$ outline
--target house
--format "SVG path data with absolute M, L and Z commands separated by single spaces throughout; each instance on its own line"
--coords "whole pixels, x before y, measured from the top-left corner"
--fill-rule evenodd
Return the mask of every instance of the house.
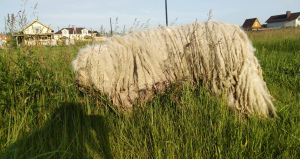
M 8 37 L 2 34 L 0 34 L 0 48 L 5 48 L 5 45 L 8 39 Z
M 287 11 L 286 14 L 276 15 L 272 16 L 266 21 L 268 29 L 269 28 L 273 28 L 288 27 L 295 27 L 300 25 L 300 12 L 295 13 L 291 13 L 291 11 Z
M 60 30 L 54 34 L 54 39 L 59 40 L 63 40 L 67 39 L 72 40 L 78 40 L 91 39 L 96 35 L 89 30 L 85 28 L 79 28 L 73 27 L 71 28 L 64 28 Z
M 17 41 L 18 44 L 22 43 L 26 45 L 55 45 L 55 42 L 53 41 L 54 37 L 54 33 L 53 35 L 54 30 L 38 21 L 39 20 L 36 20 L 34 21 L 22 30 L 20 35 L 14 35 L 12 36 L 16 37 Z
M 262 27 L 260 23 L 257 18 L 254 18 L 250 19 L 246 19 L 243 25 L 242 26 L 243 29 L 247 31 L 249 30 L 253 30 L 258 29 Z
M 2 34 L 0 34 L 0 40 L 5 41 L 6 43 L 7 39 L 7 36 L 6 36 Z

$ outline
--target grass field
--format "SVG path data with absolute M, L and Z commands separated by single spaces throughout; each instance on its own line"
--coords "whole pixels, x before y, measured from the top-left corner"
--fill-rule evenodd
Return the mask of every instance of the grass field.
M 281 119 L 260 119 L 255 116 L 243 119 L 236 113 L 229 110 L 227 105 L 207 92 L 200 86 L 194 87 L 187 85 L 179 86 L 175 84 L 163 95 L 158 95 L 150 102 L 137 105 L 131 116 L 121 115 L 113 106 L 106 97 L 92 90 L 88 93 L 80 92 L 74 83 L 75 75 L 71 67 L 71 62 L 75 57 L 78 51 L 85 44 L 77 44 L 73 46 L 42 47 L 25 47 L 0 51 L 0 152 L 0 158 L 300 158 L 300 29 L 282 29 L 273 31 L 257 32 L 247 32 L 256 49 L 256 53 L 263 70 L 263 75 L 271 94 L 275 99 L 274 103 Z

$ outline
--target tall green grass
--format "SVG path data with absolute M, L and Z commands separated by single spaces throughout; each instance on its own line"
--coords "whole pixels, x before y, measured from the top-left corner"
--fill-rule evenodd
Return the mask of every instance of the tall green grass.
M 289 30 L 279 30 L 268 32 L 249 32 L 248 35 L 257 49 L 256 54 L 263 69 L 264 78 L 274 99 L 280 119 L 260 119 L 256 116 L 245 118 L 237 113 L 229 110 L 228 106 L 220 99 L 213 96 L 200 85 L 194 87 L 188 84 L 180 85 L 175 84 L 162 95 L 156 95 L 150 102 L 137 104 L 131 115 L 124 115 L 117 112 L 111 102 L 104 96 L 92 90 L 88 92 L 80 92 L 74 83 L 74 73 L 71 68 L 71 62 L 82 45 L 49 47 L 22 47 L 18 49 L 1 50 L 0 57 L 0 83 L 1 87 L 0 104 L 0 158 L 300 158 L 300 152 L 300 57 L 300 43 L 299 28 Z

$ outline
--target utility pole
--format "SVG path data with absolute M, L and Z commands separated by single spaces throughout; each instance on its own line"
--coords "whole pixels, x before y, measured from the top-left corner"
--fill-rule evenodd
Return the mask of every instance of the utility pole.
M 112 25 L 111 19 L 110 17 L 110 22 L 111 32 L 111 36 L 113 36 Z
M 168 19 L 167 6 L 167 0 L 165 0 L 165 7 L 166 21 L 166 26 L 168 26 Z

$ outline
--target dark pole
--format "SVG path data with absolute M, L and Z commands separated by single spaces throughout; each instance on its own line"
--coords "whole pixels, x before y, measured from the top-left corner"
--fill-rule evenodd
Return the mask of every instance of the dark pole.
M 165 0 L 165 6 L 166 20 L 166 26 L 168 26 L 168 20 L 167 7 L 167 0 Z
M 112 25 L 111 19 L 110 17 L 110 22 L 111 32 L 111 36 L 113 36 Z

